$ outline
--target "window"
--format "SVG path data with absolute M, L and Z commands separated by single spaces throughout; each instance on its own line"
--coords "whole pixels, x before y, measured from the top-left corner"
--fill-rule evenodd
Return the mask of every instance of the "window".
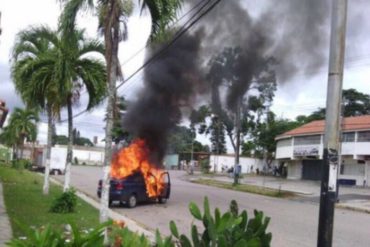
M 320 144 L 321 142 L 321 135 L 313 135 L 311 136 L 305 136 L 295 137 L 294 140 L 294 145 L 307 145 Z
M 278 141 L 277 143 L 277 147 L 283 147 L 290 146 L 292 145 L 292 141 L 291 138 L 287 138 L 289 139 L 283 139 Z
M 370 131 L 365 131 L 363 132 L 358 132 L 358 142 L 370 142 Z
M 354 142 L 355 140 L 355 132 L 349 132 L 345 133 L 342 133 L 342 142 Z

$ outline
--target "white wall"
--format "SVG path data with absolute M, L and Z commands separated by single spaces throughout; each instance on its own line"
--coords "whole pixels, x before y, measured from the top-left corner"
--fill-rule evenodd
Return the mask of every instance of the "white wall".
M 88 150 L 88 148 L 85 150 L 78 148 L 73 148 L 73 158 L 72 162 L 74 162 L 76 156 L 80 165 L 84 162 L 85 164 L 92 165 L 102 165 L 102 164 L 104 160 L 104 153 L 103 151 L 95 150 Z M 63 155 L 67 153 L 67 147 L 63 145 L 57 145 L 54 147 L 52 147 L 52 156 L 54 155 L 58 155 L 58 152 L 59 154 L 65 156 Z M 45 147 L 44 149 L 44 155 L 43 159 L 45 159 L 46 149 Z M 62 158 L 57 158 L 58 160 Z M 64 164 L 65 162 L 65 158 L 64 158 Z
M 223 165 L 226 169 L 233 167 L 234 167 L 235 161 L 235 160 L 234 156 L 226 155 L 211 155 L 210 158 L 210 164 L 211 168 L 210 171 L 215 172 L 222 172 L 222 169 Z M 263 164 L 264 164 L 263 160 L 259 159 L 244 157 L 240 157 L 240 164 L 242 168 L 242 173 L 247 173 L 256 172 L 257 167 L 261 172 L 263 169 Z M 277 165 L 277 161 L 273 161 L 272 166 Z
M 276 152 L 276 159 L 292 158 L 293 153 L 293 149 L 292 146 L 285 146 L 281 147 L 277 147 Z
M 99 165 L 103 164 L 104 160 L 104 152 L 100 151 L 98 151 L 84 150 L 74 149 L 73 152 L 73 163 L 76 156 L 80 165 L 81 164 L 84 162 L 87 164 L 92 165 Z

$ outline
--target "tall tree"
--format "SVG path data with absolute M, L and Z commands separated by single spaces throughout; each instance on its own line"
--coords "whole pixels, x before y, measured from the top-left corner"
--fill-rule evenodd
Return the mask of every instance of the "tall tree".
M 344 117 L 366 115 L 370 114 L 370 95 L 359 92 L 355 89 L 346 89 L 348 90 L 343 90 L 342 95 L 343 113 L 342 113 Z
M 211 123 L 209 127 L 210 136 L 211 144 L 211 152 L 215 154 L 223 154 L 227 152 L 226 147 L 225 132 L 225 128 L 223 124 L 219 119 L 218 117 L 215 117 L 211 118 Z
M 25 139 L 26 140 L 34 142 L 37 136 L 37 123 L 39 120 L 37 111 L 33 109 L 26 109 L 16 108 L 10 117 L 8 124 L 4 129 L 4 130 L 0 135 L 0 141 L 5 145 L 13 148 L 13 157 L 17 158 L 19 147 L 21 148 L 20 158 L 23 158 L 23 152 Z
M 69 142 L 68 146 L 66 172 L 64 190 L 69 189 L 70 168 L 72 161 L 72 144 L 73 140 L 72 133 L 73 126 L 72 117 L 72 105 L 74 101 L 78 100 L 79 91 L 84 85 L 89 96 L 89 101 L 86 109 L 90 109 L 100 103 L 105 96 L 106 86 L 105 80 L 106 76 L 106 71 L 103 62 L 97 59 L 87 56 L 91 53 L 104 53 L 104 49 L 102 44 L 96 40 L 89 40 L 85 38 L 82 31 L 74 31 L 68 38 L 46 27 L 36 27 L 23 31 L 18 35 L 19 38 L 14 48 L 14 52 L 13 77 L 18 91 L 27 105 L 36 105 L 48 111 L 48 144 L 45 171 L 44 193 L 48 194 L 48 173 L 50 162 L 50 157 L 53 127 L 53 123 L 52 118 L 59 117 L 60 110 L 63 106 L 67 106 L 68 113 Z
M 34 109 L 27 109 L 15 108 L 13 113 L 11 115 L 9 121 L 9 125 L 11 130 L 17 141 L 17 146 L 20 146 L 21 149 L 20 154 L 20 158 L 23 159 L 24 142 L 27 140 L 31 141 L 35 141 L 37 136 L 37 122 L 39 121 L 38 114 Z
M 109 192 L 109 170 L 112 154 L 112 139 L 113 117 L 113 112 L 115 101 L 117 74 L 119 78 L 120 70 L 118 55 L 119 42 L 127 38 L 127 29 L 126 22 L 128 17 L 132 11 L 133 4 L 131 0 L 98 0 L 95 6 L 93 0 L 59 0 L 65 4 L 63 12 L 60 19 L 60 28 L 67 37 L 70 35 L 76 24 L 76 18 L 78 11 L 83 10 L 96 8 L 99 21 L 99 27 L 101 32 L 104 36 L 105 48 L 105 57 L 107 65 L 108 96 L 107 109 L 107 113 L 105 145 L 105 152 L 103 181 L 101 201 L 100 220 L 102 223 L 108 219 L 107 213 Z M 139 2 L 142 10 L 146 8 L 150 11 L 152 24 L 151 35 L 151 39 L 165 35 L 166 28 L 176 17 L 176 12 L 181 4 L 181 0 L 143 0 Z
M 105 97 L 107 89 L 106 78 L 106 68 L 102 61 L 96 58 L 92 57 L 92 55 L 99 55 L 104 56 L 104 47 L 102 43 L 97 40 L 86 38 L 83 31 L 75 30 L 67 36 L 62 33 L 58 33 L 59 42 L 57 47 L 58 51 L 58 60 L 56 70 L 56 79 L 60 84 L 64 86 L 65 92 L 63 96 L 67 107 L 68 117 L 68 134 L 69 140 L 67 149 L 66 166 L 66 171 L 64 185 L 64 191 L 68 190 L 70 186 L 70 177 L 73 154 L 73 111 L 72 106 L 79 101 L 81 88 L 85 88 L 89 96 L 89 101 L 86 107 L 88 111 L 100 104 Z
M 209 62 L 209 71 L 207 75 L 212 87 L 212 112 L 216 114 L 225 126 L 226 132 L 234 149 L 235 153 L 237 153 L 239 149 L 236 144 L 237 134 L 235 133 L 237 128 L 238 122 L 236 118 L 237 114 L 236 113 L 241 110 L 241 115 L 243 115 L 249 108 L 248 92 L 253 89 L 257 89 L 259 96 L 259 103 L 263 105 L 265 101 L 272 100 L 276 86 L 275 72 L 270 68 L 275 64 L 275 60 L 272 58 L 263 58 L 263 61 L 259 61 L 262 65 L 255 68 L 249 68 L 252 74 L 248 78 L 244 78 L 244 75 L 241 71 L 248 68 L 242 68 L 244 61 L 248 55 L 239 47 L 226 47 L 218 54 L 213 57 Z M 219 91 L 223 89 L 226 90 L 226 108 L 222 104 L 222 96 Z
M 17 34 L 16 42 L 13 49 L 13 56 L 12 73 L 13 80 L 16 89 L 27 106 L 32 107 L 37 107 L 46 111 L 48 118 L 47 148 L 46 152 L 45 171 L 43 190 L 44 195 L 49 193 L 49 183 L 50 161 L 52 138 L 52 125 L 54 120 L 59 116 L 60 110 L 63 105 L 61 95 L 64 89 L 54 80 L 55 74 L 55 59 L 57 52 L 50 44 L 50 40 L 56 41 L 57 37 L 56 33 L 45 28 L 33 28 L 22 31 Z
M 245 138 L 245 139 L 242 145 L 242 153 L 245 155 L 251 156 L 253 155 L 258 158 L 266 158 L 267 165 L 270 165 L 274 157 L 274 153 L 276 149 L 276 144 L 275 137 L 285 132 L 295 128 L 299 126 L 298 122 L 285 119 L 277 119 L 273 112 L 269 112 L 268 115 L 267 121 L 256 123 Z

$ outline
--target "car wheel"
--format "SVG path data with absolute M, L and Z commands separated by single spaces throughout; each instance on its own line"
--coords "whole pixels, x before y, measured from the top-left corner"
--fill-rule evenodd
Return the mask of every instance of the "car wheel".
M 131 194 L 129 198 L 127 204 L 129 208 L 133 208 L 135 207 L 137 203 L 137 199 L 135 194 Z
M 108 206 L 109 208 L 113 206 L 112 205 L 113 201 L 111 200 L 109 200 L 108 204 L 109 202 Z
M 159 196 L 158 201 L 160 204 L 165 204 L 167 202 L 167 198 L 160 197 Z

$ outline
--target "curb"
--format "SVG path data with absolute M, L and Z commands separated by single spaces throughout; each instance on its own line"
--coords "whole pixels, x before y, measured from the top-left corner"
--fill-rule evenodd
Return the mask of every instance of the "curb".
M 335 207 L 337 208 L 349 210 L 357 212 L 360 212 L 370 214 L 370 209 L 368 209 L 357 207 L 352 206 L 343 204 L 336 204 Z
M 258 185 L 255 184 L 241 183 L 242 184 L 248 185 L 256 187 L 263 189 L 268 189 L 285 192 L 293 193 L 298 195 L 302 195 L 306 196 L 314 194 L 310 192 L 309 192 L 293 190 L 285 189 L 277 189 L 279 188 L 265 186 L 265 187 Z M 223 180 L 215 179 L 204 177 L 193 177 L 187 178 L 185 177 L 182 179 L 191 182 L 193 182 L 198 179 L 208 179 L 223 182 L 229 182 Z M 231 180 L 230 182 L 232 182 Z
M 110 209 L 108 209 L 108 215 L 111 219 L 123 221 L 125 222 L 125 226 L 130 230 L 139 234 L 142 234 L 146 236 L 149 240 L 149 241 L 154 242 L 155 240 L 155 236 L 154 232 L 151 231 L 146 229 L 138 224 L 138 223 L 124 215 L 118 213 Z M 76 190 L 76 194 L 79 198 L 83 200 L 95 208 L 99 210 L 100 208 L 100 203 L 95 200 L 84 193 L 75 188 Z M 51 177 L 49 178 L 51 182 L 58 185 L 63 186 L 62 182 L 59 181 Z
M 5 246 L 5 244 L 11 240 L 13 236 L 12 233 L 12 231 L 10 223 L 6 210 L 5 203 L 3 197 L 3 189 L 1 181 L 0 184 L 0 230 L 1 234 L 0 235 L 0 246 Z

